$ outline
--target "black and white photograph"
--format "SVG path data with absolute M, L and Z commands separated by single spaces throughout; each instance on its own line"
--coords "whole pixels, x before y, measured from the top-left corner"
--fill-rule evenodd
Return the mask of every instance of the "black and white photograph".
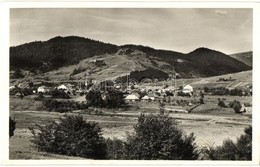
M 193 160 L 202 162 L 215 161 L 238 161 L 249 162 L 253 160 L 253 111 L 253 56 L 253 8 L 212 7 L 166 8 L 137 8 L 87 7 L 79 8 L 67 7 L 21 8 L 9 8 L 9 122 L 9 147 L 8 152 L 9 160 L 80 160 L 84 161 L 93 160 L 117 160 L 121 162 L 128 160 L 165 160 L 169 162 Z

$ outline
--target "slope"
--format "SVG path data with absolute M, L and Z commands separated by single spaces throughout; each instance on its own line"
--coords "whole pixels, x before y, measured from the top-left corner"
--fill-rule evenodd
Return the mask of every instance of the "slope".
M 234 58 L 248 65 L 248 66 L 252 66 L 253 52 L 251 51 L 247 52 L 245 52 L 233 54 L 230 55 L 230 57 Z

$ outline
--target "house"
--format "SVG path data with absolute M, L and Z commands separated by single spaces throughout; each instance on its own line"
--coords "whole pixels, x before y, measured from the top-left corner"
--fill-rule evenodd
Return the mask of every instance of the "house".
M 58 91 L 59 90 L 61 89 L 67 91 L 68 89 L 68 87 L 63 84 L 57 87 Z
M 191 85 L 187 85 L 184 87 L 183 88 L 182 92 L 185 93 L 191 93 L 192 95 L 193 91 L 193 87 Z
M 139 98 L 137 94 L 129 94 L 131 95 L 127 95 L 125 98 L 126 101 L 138 101 L 140 97 L 139 95 Z
M 156 98 L 152 97 L 149 97 L 148 95 L 144 95 L 146 96 L 142 97 L 142 101 L 152 101 Z
M 40 86 L 39 88 L 38 86 L 37 92 L 39 93 L 42 92 L 40 93 L 45 93 L 50 92 L 50 88 L 49 88 L 45 86 Z
M 11 90 L 15 89 L 15 86 L 11 86 L 10 85 L 9 90 Z
M 142 98 L 143 101 L 150 100 L 150 98 L 146 95 L 143 97 Z

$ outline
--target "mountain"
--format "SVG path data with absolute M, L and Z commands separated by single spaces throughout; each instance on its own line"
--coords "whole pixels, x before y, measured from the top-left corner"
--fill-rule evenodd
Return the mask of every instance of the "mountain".
M 227 74 L 227 70 L 229 74 L 230 73 L 233 73 L 241 71 L 250 70 L 251 68 L 247 65 L 221 52 L 202 47 L 195 50 L 187 54 L 188 58 L 189 59 L 195 62 L 200 65 L 200 69 L 204 74 L 208 74 L 210 76 Z
M 44 72 L 53 70 L 63 66 L 79 63 L 78 62 L 82 59 L 106 53 L 112 53 L 116 52 L 118 47 L 114 45 L 86 38 L 74 36 L 62 37 L 59 36 L 44 42 L 39 41 L 37 42 L 33 42 L 25 44 L 10 48 L 10 66 L 11 70 L 17 68 L 21 68 L 30 70 L 35 69 L 40 70 Z
M 170 74 L 179 73 L 181 78 L 190 78 L 214 76 L 219 75 L 243 71 L 252 69 L 251 67 L 221 52 L 205 48 L 199 48 L 187 54 L 173 51 L 155 49 L 147 46 L 137 45 L 125 45 L 119 46 L 86 38 L 75 36 L 62 37 L 58 36 L 47 41 L 38 41 L 24 44 L 18 46 L 10 47 L 10 70 L 13 71 L 21 70 L 30 72 L 39 75 L 43 75 L 53 79 L 64 79 L 69 78 L 78 79 L 87 76 L 100 79 L 107 78 L 113 78 L 122 77 L 128 74 L 132 74 L 140 79 L 153 76 L 156 77 L 164 76 L 166 78 Z
M 230 57 L 234 58 L 248 65 L 248 66 L 252 66 L 253 52 L 251 51 L 247 52 L 245 52 L 233 54 L 230 55 Z

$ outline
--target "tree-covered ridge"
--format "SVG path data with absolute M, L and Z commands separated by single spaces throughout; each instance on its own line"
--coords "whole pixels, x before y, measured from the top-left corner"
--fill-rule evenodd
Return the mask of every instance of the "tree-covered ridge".
M 68 37 L 56 37 L 44 42 L 34 42 L 13 47 L 10 48 L 10 64 L 11 70 L 16 68 L 31 69 L 36 69 L 40 70 L 44 72 L 52 70 L 66 65 L 77 64 L 80 60 L 97 55 L 108 53 L 113 53 L 117 51 L 117 46 L 110 44 L 85 38 L 74 36 L 70 36 Z

